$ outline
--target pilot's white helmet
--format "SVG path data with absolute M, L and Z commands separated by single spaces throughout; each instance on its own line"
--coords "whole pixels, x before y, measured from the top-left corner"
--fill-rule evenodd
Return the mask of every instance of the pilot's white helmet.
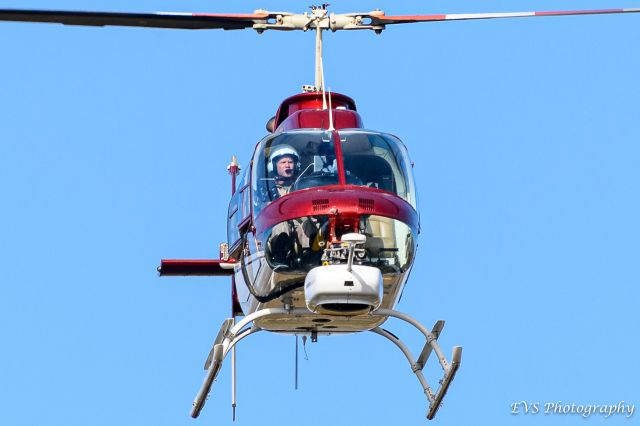
M 272 147 L 267 166 L 268 172 L 271 173 L 276 169 L 276 165 L 280 158 L 284 156 L 289 156 L 293 157 L 294 161 L 294 167 L 297 174 L 300 168 L 300 161 L 298 153 L 294 148 L 289 145 L 280 145 Z

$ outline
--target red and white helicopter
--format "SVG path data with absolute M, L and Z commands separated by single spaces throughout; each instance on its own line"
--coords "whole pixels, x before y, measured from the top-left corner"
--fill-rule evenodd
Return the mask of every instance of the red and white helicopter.
M 232 283 L 232 317 L 223 322 L 205 364 L 206 376 L 193 404 L 191 416 L 198 417 L 225 358 L 231 353 L 233 404 L 235 408 L 235 346 L 242 339 L 261 330 L 309 337 L 369 331 L 379 334 L 394 343 L 405 355 L 429 402 L 428 420 L 434 417 L 460 365 L 462 349 L 455 346 L 449 361 L 436 341 L 445 324 L 440 319 L 430 330 L 408 315 L 395 310 L 413 265 L 420 226 L 411 162 L 403 142 L 390 134 L 364 129 L 353 99 L 341 94 L 326 92 L 322 67 L 322 37 L 325 30 L 371 30 L 380 34 L 388 25 L 440 21 L 525 17 L 632 13 L 640 12 L 640 8 L 572 11 L 387 16 L 383 11 L 337 14 L 328 12 L 326 4 L 302 14 L 258 10 L 251 14 L 119 13 L 0 9 L 0 20 L 59 23 L 68 25 L 149 27 L 179 29 L 242 29 L 316 32 L 315 85 L 303 86 L 303 92 L 284 100 L 267 126 L 269 134 L 257 144 L 248 166 L 242 171 L 234 158 L 228 168 L 232 181 L 227 226 L 227 241 L 220 246 L 220 258 L 213 260 L 161 260 L 160 276 L 230 276 Z M 381 327 L 390 316 L 416 327 L 424 336 L 425 342 L 417 359 L 398 337 Z M 429 385 L 423 374 L 423 368 L 433 352 L 444 372 L 436 390 Z

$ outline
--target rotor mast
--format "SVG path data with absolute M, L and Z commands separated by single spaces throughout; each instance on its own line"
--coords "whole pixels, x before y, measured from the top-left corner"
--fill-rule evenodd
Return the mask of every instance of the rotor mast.
M 316 38 L 315 61 L 315 90 L 319 92 L 324 90 L 323 83 L 324 83 L 323 68 L 322 56 L 323 50 L 323 46 L 322 33 L 323 29 L 318 25 L 316 28 Z
M 327 28 L 329 28 L 327 7 L 330 5 L 326 3 L 319 6 L 311 6 L 312 13 L 310 18 L 316 30 L 315 61 L 315 82 L 314 86 L 315 90 L 319 92 L 324 90 L 323 59 L 322 55 L 323 53 L 323 41 L 322 32 Z

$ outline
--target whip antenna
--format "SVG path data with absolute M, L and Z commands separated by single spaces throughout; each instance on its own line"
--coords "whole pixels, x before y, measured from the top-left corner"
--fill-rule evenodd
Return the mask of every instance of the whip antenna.
M 296 335 L 295 338 L 295 372 L 294 370 L 295 379 L 294 384 L 295 382 L 294 389 L 298 391 L 298 335 Z

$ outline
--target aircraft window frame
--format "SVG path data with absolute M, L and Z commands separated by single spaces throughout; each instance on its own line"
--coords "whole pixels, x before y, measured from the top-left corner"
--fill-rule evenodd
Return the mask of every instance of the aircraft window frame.
M 239 188 L 234 192 L 230 200 L 228 209 L 227 242 L 230 247 L 235 247 L 242 238 L 242 235 L 251 221 L 252 215 L 251 205 L 250 172 L 248 167 L 241 175 Z
M 340 185 L 342 171 L 338 161 L 337 146 L 334 132 L 321 129 L 297 129 L 268 136 L 259 142 L 253 155 L 251 178 L 253 215 L 257 216 L 263 208 L 278 198 L 293 192 L 310 188 L 325 186 Z M 276 165 L 272 163 L 270 168 L 269 163 L 272 150 L 280 147 L 292 148 L 297 153 L 298 161 L 295 166 L 295 174 L 291 181 L 285 183 L 275 180 L 277 176 L 274 171 Z M 290 150 L 284 148 L 285 152 Z
M 240 209 L 242 214 L 241 217 L 241 222 L 245 220 L 246 218 L 251 216 L 251 200 L 250 196 L 251 192 L 249 183 L 238 190 L 241 194 L 240 196 L 241 200 L 241 206 L 239 206 L 239 211 Z
M 366 182 L 357 186 L 364 186 L 392 193 L 407 201 L 413 208 L 417 210 L 417 196 L 415 182 L 413 176 L 412 164 L 409 157 L 407 148 L 401 140 L 393 135 L 380 132 L 358 129 L 343 129 L 339 131 L 342 156 L 342 165 L 349 181 L 349 173 Z M 365 137 L 366 141 L 362 139 L 357 142 L 364 146 L 363 142 L 371 145 L 365 149 L 361 148 L 350 151 L 349 136 Z M 354 161 L 359 155 L 366 156 L 356 153 L 370 151 L 367 161 Z M 383 167 L 387 167 L 389 171 L 386 175 L 393 179 L 387 179 L 386 185 L 382 182 L 385 176 L 378 171 Z M 365 171 L 376 163 L 379 170 L 374 173 Z M 372 179 L 376 175 L 380 175 L 380 179 Z M 379 145 L 379 141 L 383 141 L 384 146 Z M 384 160 L 383 164 L 379 159 Z M 358 172 L 360 168 L 360 177 Z
M 260 241 L 265 241 L 265 259 L 271 268 L 283 274 L 294 275 L 308 273 L 311 269 L 324 264 L 335 264 L 344 262 L 342 255 L 331 254 L 342 250 L 340 243 L 330 243 L 328 231 L 330 220 L 329 215 L 311 215 L 281 222 L 263 231 L 259 237 Z M 413 263 L 417 246 L 417 236 L 410 226 L 400 220 L 377 215 L 362 215 L 358 227 L 361 233 L 367 236 L 362 256 L 357 256 L 356 264 L 375 267 L 381 270 L 383 275 L 394 275 L 408 271 Z M 336 236 L 340 238 L 344 228 Z
M 230 247 L 235 246 L 241 238 L 239 228 L 240 220 L 239 216 L 240 208 L 238 201 L 240 194 L 241 193 L 237 192 L 231 197 L 230 204 L 228 209 L 227 240 Z

